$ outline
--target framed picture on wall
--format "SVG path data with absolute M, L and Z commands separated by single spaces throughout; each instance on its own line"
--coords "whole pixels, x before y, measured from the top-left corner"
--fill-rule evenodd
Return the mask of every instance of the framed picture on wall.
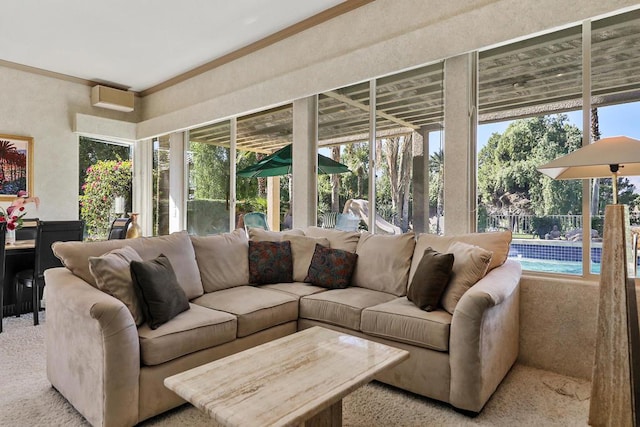
M 33 194 L 33 138 L 24 136 L 8 135 L 0 134 L 0 200 L 13 200 L 20 190 L 26 191 L 31 197 Z

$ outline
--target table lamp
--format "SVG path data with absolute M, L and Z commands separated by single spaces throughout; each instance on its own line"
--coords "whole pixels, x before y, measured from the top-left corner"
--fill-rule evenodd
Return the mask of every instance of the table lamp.
M 635 286 L 635 279 L 628 273 L 635 270 L 637 259 L 635 252 L 631 250 L 631 236 L 628 206 L 617 204 L 617 181 L 619 176 L 640 175 L 640 141 L 625 136 L 617 136 L 602 139 L 570 153 L 538 168 L 538 170 L 554 179 L 582 179 L 612 177 L 613 205 L 606 205 L 602 250 L 596 345 L 589 416 L 589 424 L 596 426 L 640 426 L 640 337 Z

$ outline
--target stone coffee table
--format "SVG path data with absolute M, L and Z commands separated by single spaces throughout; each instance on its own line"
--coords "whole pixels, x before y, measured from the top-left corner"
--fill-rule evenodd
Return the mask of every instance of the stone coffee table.
M 223 426 L 289 426 L 302 424 L 306 426 L 340 426 L 342 422 L 342 398 L 362 385 L 371 381 L 376 373 L 393 366 L 408 358 L 409 352 L 320 327 L 313 327 L 164 379 L 165 386 L 211 416 L 214 421 Z

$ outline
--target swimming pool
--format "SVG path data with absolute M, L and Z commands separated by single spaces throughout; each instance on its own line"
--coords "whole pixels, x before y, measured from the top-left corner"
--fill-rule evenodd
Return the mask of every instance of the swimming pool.
M 575 242 L 569 241 L 526 239 L 513 239 L 510 247 L 509 258 L 519 261 L 521 263 L 523 270 L 563 274 L 578 275 L 582 275 L 582 242 Z M 590 250 L 591 256 L 591 266 L 590 270 L 592 274 L 600 274 L 602 246 L 602 242 L 592 242 Z
M 523 270 L 542 272 L 565 274 L 580 275 L 582 274 L 582 263 L 575 261 L 561 261 L 545 259 L 525 258 L 515 256 L 517 257 L 508 257 L 520 262 Z M 594 274 L 600 274 L 600 263 L 591 262 L 591 272 Z

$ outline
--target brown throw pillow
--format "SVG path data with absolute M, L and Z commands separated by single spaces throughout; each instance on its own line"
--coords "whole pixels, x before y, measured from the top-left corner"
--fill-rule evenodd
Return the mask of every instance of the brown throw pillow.
M 146 319 L 151 329 L 156 329 L 179 314 L 189 309 L 189 303 L 184 291 L 179 285 L 173 268 L 167 257 L 162 254 L 156 258 L 148 261 L 132 261 L 130 267 L 134 284 L 138 290 L 142 301 Z
M 339 289 L 348 287 L 355 268 L 358 255 L 348 251 L 328 248 L 316 243 L 315 249 L 308 272 L 307 276 L 304 281 L 314 285 L 331 289 Z
M 407 298 L 420 308 L 426 311 L 432 311 L 436 309 L 442 295 L 449 281 L 454 263 L 454 255 L 450 253 L 444 254 L 436 251 L 429 247 L 425 250 L 408 289 Z
M 267 284 L 282 283 L 293 282 L 293 261 L 290 241 L 280 241 L 276 242 L 268 241 L 249 241 L 249 283 L 258 285 Z

